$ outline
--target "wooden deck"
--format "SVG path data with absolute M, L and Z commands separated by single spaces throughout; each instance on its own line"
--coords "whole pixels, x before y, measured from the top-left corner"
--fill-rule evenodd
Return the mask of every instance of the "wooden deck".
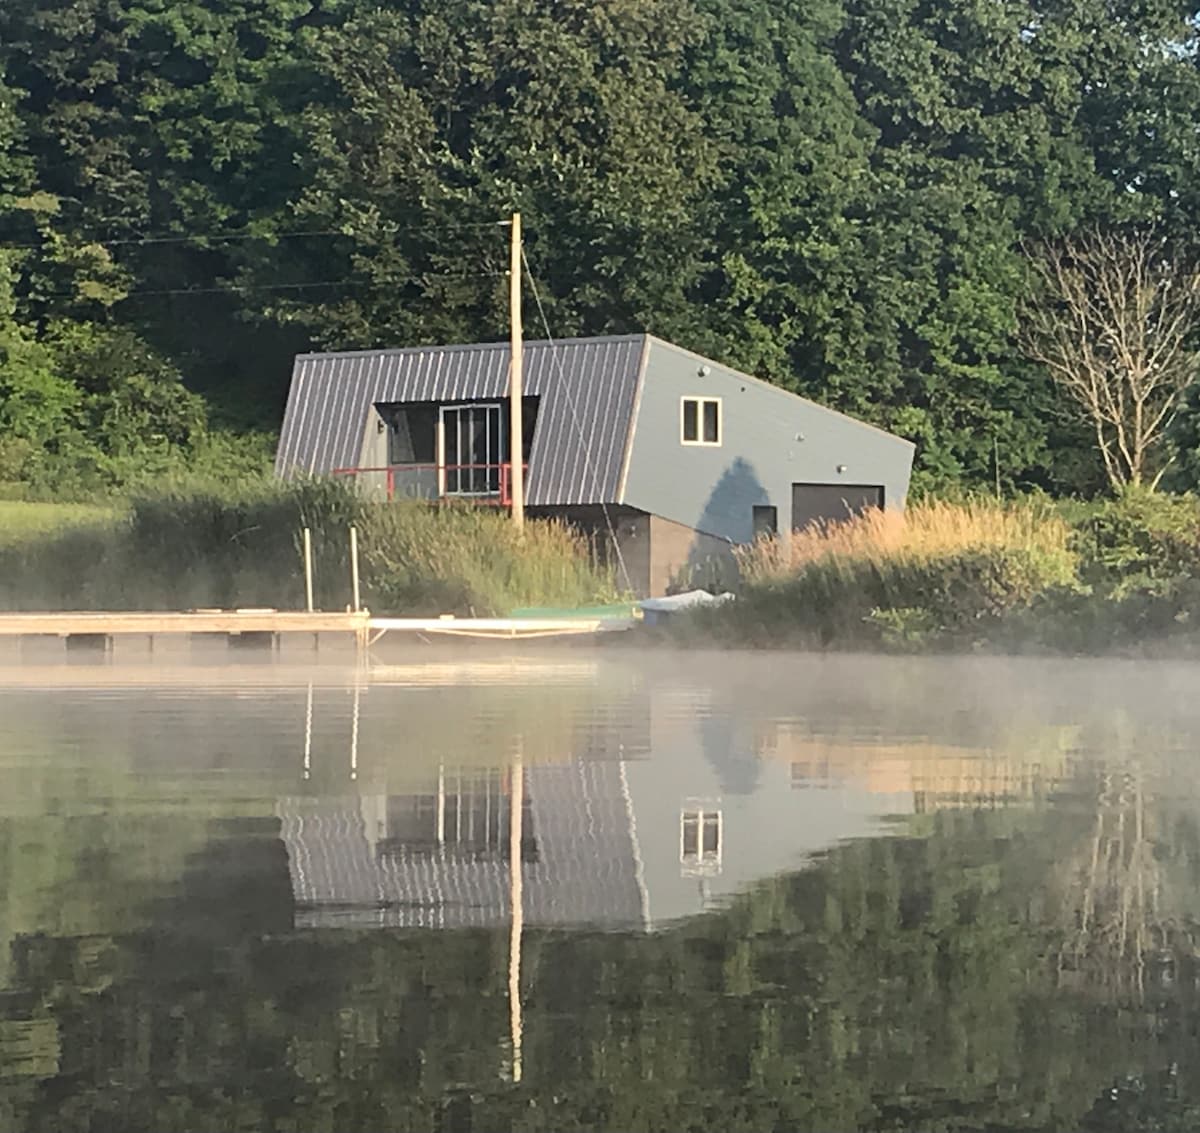
M 252 635 L 275 638 L 287 634 L 344 634 L 352 636 L 361 651 L 391 632 L 422 637 L 466 637 L 508 640 L 565 636 L 593 635 L 628 629 L 634 619 L 576 618 L 400 618 L 374 617 L 368 612 L 303 612 L 260 609 L 198 610 L 182 612 L 0 612 L 0 639 L 45 638 L 75 639 L 79 644 L 108 643 L 119 637 L 153 638 L 172 635 L 222 635 L 232 638 Z
M 0 637 L 50 636 L 65 637 L 112 637 L 133 635 L 150 636 L 185 634 L 226 634 L 340 633 L 366 635 L 370 624 L 369 612 L 299 612 L 255 609 L 239 610 L 201 610 L 182 612 L 47 612 L 0 613 Z

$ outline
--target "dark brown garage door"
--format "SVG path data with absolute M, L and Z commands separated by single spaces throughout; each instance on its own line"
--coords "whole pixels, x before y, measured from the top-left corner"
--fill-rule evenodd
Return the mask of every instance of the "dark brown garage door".
M 818 520 L 843 520 L 873 507 L 882 508 L 884 504 L 884 491 L 883 486 L 826 484 L 792 484 L 792 530 L 799 530 Z

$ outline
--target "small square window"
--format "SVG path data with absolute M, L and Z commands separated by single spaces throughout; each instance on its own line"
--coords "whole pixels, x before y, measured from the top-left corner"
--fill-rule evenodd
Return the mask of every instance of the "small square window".
M 777 509 L 770 505 L 753 505 L 752 510 L 753 532 L 755 538 L 773 537 L 778 534 L 778 528 Z
M 681 414 L 681 440 L 683 444 L 717 446 L 721 445 L 721 400 L 717 398 L 683 398 Z

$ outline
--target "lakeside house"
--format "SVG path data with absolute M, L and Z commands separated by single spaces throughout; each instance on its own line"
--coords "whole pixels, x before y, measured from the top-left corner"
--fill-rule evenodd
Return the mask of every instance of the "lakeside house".
M 900 507 L 906 498 L 913 455 L 911 443 L 647 334 L 525 344 L 522 448 L 528 515 L 562 518 L 588 533 L 619 564 L 623 584 L 642 596 L 661 595 L 675 579 L 728 563 L 732 548 L 764 534 L 800 529 L 817 519 L 844 517 L 870 507 Z M 299 355 L 295 362 L 276 461 L 276 475 L 333 474 L 352 476 L 369 492 L 386 498 L 461 499 L 508 506 L 511 462 L 508 417 L 509 345 L 494 343 Z

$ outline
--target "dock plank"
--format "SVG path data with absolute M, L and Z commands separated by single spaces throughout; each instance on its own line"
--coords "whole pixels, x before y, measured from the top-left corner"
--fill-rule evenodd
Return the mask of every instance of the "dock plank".
M 255 633 L 365 633 L 370 623 L 369 612 L 246 611 L 138 612 L 0 612 L 0 636 L 151 635 L 205 633 L 228 634 Z

